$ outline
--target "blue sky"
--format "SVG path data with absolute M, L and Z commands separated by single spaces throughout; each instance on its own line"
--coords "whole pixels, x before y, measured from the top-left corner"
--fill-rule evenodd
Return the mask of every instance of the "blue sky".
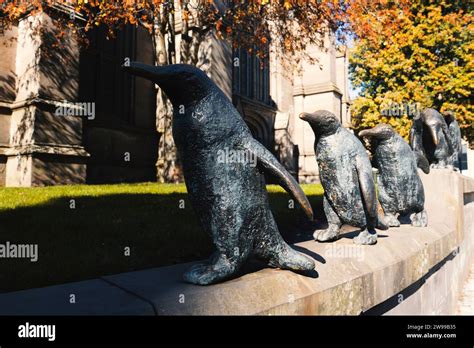
M 351 82 L 349 78 L 349 95 L 352 100 L 356 99 L 358 97 L 360 90 L 360 88 L 357 88 L 353 87 Z M 352 37 L 348 37 L 347 41 L 345 44 L 349 50 L 353 47 L 354 43 L 353 39 Z

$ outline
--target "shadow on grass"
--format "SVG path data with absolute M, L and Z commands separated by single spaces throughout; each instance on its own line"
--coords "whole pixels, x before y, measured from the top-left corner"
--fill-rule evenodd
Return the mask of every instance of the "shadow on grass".
M 119 194 L 94 197 L 80 197 L 75 199 L 75 209 L 70 208 L 70 197 L 63 197 L 50 200 L 40 205 L 0 211 L 0 243 L 31 244 L 38 244 L 38 262 L 32 262 L 28 259 L 0 259 L 0 292 L 5 292 L 95 278 L 106 275 L 174 264 L 208 258 L 212 251 L 211 239 L 201 230 L 186 194 L 181 193 L 167 194 Z M 311 239 L 312 224 L 307 222 L 299 208 L 288 209 L 289 196 L 284 193 L 270 193 L 270 203 L 281 232 L 285 239 L 290 243 Z M 323 217 L 321 196 L 309 196 L 318 219 Z M 182 199 L 186 205 L 184 209 L 178 208 Z M 125 254 L 130 247 L 130 256 Z

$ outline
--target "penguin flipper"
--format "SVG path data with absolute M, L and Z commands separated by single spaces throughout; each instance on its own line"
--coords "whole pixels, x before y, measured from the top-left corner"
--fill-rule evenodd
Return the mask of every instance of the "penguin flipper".
M 367 168 L 367 164 L 361 163 L 359 157 L 356 160 L 356 168 L 358 177 L 359 185 L 364 205 L 370 217 L 377 218 L 377 201 L 375 187 L 372 170 Z
M 410 145 L 415 156 L 417 167 L 421 169 L 425 174 L 429 174 L 430 170 L 430 165 L 428 160 L 425 155 L 423 147 L 420 145 L 422 140 L 418 137 L 420 137 L 415 128 L 412 128 L 410 132 Z
M 266 149 L 263 145 L 253 138 L 247 145 L 247 150 L 255 155 L 258 160 L 258 164 L 265 172 L 269 173 L 276 178 L 280 186 L 282 186 L 298 203 L 302 208 L 307 217 L 311 220 L 313 220 L 313 211 L 308 199 L 297 182 L 278 161 L 271 152 Z
M 452 139 L 452 144 L 454 148 L 455 151 L 460 151 L 462 148 L 461 138 L 461 134 L 459 124 L 456 120 L 453 120 L 449 126 L 448 129 L 449 129 L 450 139 Z
M 367 221 L 369 227 L 375 227 L 382 230 L 387 230 L 389 227 L 384 221 L 383 217 L 380 217 L 378 213 L 378 202 L 376 194 L 375 185 L 373 178 L 373 174 L 371 168 L 367 169 L 366 164 L 359 162 L 361 161 L 358 157 L 356 160 L 356 170 L 358 175 L 359 185 L 361 193 L 365 208 L 371 221 Z
M 448 148 L 448 153 L 450 157 L 454 152 L 454 146 L 450 132 L 447 126 L 443 125 L 442 130 L 442 132 L 446 141 Z
M 421 120 L 417 119 L 415 120 L 414 120 L 412 128 L 410 129 L 409 140 L 409 144 L 411 147 L 413 151 L 422 151 L 422 146 L 421 135 L 422 129 Z
M 421 169 L 425 174 L 429 174 L 430 172 L 430 167 L 429 162 L 424 154 L 418 151 L 414 151 L 415 156 L 416 160 L 417 167 Z

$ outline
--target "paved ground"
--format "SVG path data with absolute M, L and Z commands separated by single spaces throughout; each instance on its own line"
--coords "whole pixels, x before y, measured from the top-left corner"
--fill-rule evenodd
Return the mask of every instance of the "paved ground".
M 458 305 L 458 314 L 465 315 L 474 315 L 474 262 L 471 266 L 471 269 L 469 277 L 464 287 L 463 292 L 460 298 Z

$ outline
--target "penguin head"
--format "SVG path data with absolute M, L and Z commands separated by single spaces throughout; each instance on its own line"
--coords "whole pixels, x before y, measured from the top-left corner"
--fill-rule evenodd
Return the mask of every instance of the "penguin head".
M 387 124 L 381 123 L 370 129 L 362 130 L 359 134 L 360 137 L 368 137 L 378 141 L 382 141 L 390 139 L 395 133 L 394 129 L 389 125 Z
M 299 115 L 300 119 L 301 119 L 309 123 L 312 128 L 314 132 L 317 136 L 334 134 L 340 127 L 341 125 L 334 114 L 326 110 L 319 110 L 313 113 L 308 113 L 304 112 Z
M 456 120 L 454 111 L 449 110 L 442 113 L 446 122 L 448 126 L 454 121 Z
M 157 84 L 165 93 L 172 103 L 174 107 L 187 106 L 197 103 L 210 93 L 216 86 L 203 71 L 191 65 L 183 64 L 176 64 L 161 66 L 157 66 L 149 65 L 137 62 L 129 62 L 131 63 L 122 65 L 122 68 L 133 75 L 145 78 Z
M 443 118 L 441 114 L 436 110 L 431 108 L 425 108 L 421 113 L 420 117 L 422 121 L 423 125 L 423 133 L 430 134 L 432 142 L 436 147 L 440 142 L 438 133 L 444 128 L 447 127 L 446 123 Z

